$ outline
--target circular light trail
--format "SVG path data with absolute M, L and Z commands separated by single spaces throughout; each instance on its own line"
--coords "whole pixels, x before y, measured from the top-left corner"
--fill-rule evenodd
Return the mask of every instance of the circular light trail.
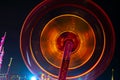
M 101 74 L 102 74 L 109 64 L 111 60 L 114 53 L 115 43 L 115 35 L 112 23 L 106 13 L 96 4 L 91 0 L 61 0 L 46 0 L 36 6 L 29 14 L 25 20 L 23 24 L 20 36 L 20 48 L 23 59 L 26 65 L 32 73 L 37 74 L 35 75 L 40 76 L 42 72 L 43 73 L 57 79 L 58 78 L 58 74 L 60 67 L 62 59 L 63 47 L 65 41 L 72 38 L 72 41 L 75 42 L 73 51 L 71 55 L 71 60 L 67 77 L 67 79 L 86 79 L 86 76 L 90 80 L 94 80 Z

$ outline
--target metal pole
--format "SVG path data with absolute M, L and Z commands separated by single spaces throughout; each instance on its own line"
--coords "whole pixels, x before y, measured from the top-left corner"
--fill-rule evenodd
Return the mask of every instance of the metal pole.
M 64 51 L 62 63 L 61 68 L 59 72 L 59 79 L 57 80 L 66 80 L 66 78 L 68 70 L 70 59 L 70 55 L 72 51 L 73 47 L 73 42 L 69 40 L 65 42 Z
M 114 69 L 112 69 L 112 75 L 111 80 L 114 80 Z
M 9 61 L 8 68 L 6 74 L 6 80 L 10 80 L 8 78 L 8 75 L 10 68 L 12 61 L 13 58 L 10 58 L 10 63 Z

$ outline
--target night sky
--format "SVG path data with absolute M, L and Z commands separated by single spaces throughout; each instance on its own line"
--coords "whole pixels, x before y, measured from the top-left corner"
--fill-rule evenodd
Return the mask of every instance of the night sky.
M 4 32 L 7 32 L 7 34 L 4 46 L 5 50 L 5 54 L 3 59 L 3 63 L 1 73 L 6 73 L 9 61 L 12 56 L 13 60 L 10 70 L 9 74 L 14 74 L 27 75 L 31 75 L 30 71 L 28 70 L 23 61 L 21 56 L 20 49 L 20 44 L 19 46 L 20 38 L 20 33 L 22 26 L 23 23 L 26 17 L 33 8 L 43 0 L 15 0 L 17 1 L 11 0 L 1 0 L 0 3 L 0 36 L 1 38 L 4 34 Z M 102 75 L 97 78 L 97 80 L 111 80 L 111 71 L 113 67 L 115 70 L 115 80 L 120 80 L 120 48 L 120 28 L 118 24 L 118 17 L 117 8 L 118 6 L 116 0 L 93 0 L 103 8 L 110 18 L 113 24 L 115 30 L 116 36 L 116 43 L 115 54 L 111 63 Z

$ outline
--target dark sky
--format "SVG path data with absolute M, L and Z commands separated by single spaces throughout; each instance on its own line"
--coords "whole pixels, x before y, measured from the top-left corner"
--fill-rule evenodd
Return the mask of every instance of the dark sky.
M 28 75 L 31 74 L 27 68 L 26 67 L 22 59 L 20 52 L 19 44 L 20 38 L 20 33 L 22 25 L 25 19 L 28 14 L 36 5 L 42 1 L 43 0 L 15 0 L 17 1 L 11 0 L 1 0 L 0 3 L 0 37 L 2 37 L 5 31 L 7 34 L 4 46 L 5 48 L 5 54 L 3 59 L 3 63 L 1 72 L 4 73 L 7 71 L 7 67 L 9 62 L 10 57 L 14 58 L 13 59 L 13 62 L 10 69 L 10 74 L 20 74 L 24 75 L 24 74 Z M 115 80 L 120 80 L 120 77 L 118 79 L 118 76 L 120 76 L 120 46 L 120 38 L 119 36 L 120 32 L 120 28 L 118 24 L 118 15 L 119 13 L 117 11 L 118 6 L 116 0 L 93 0 L 102 7 L 106 12 L 110 18 L 114 26 L 115 31 L 116 35 L 116 43 L 115 54 L 111 63 L 107 69 L 101 76 L 96 79 L 99 80 L 110 80 L 111 78 L 111 69 L 114 68 L 115 70 Z
M 11 56 L 13 59 L 13 60 L 10 70 L 10 72 L 8 73 L 13 74 L 20 74 L 24 75 L 25 74 L 29 75 L 30 73 L 26 67 L 22 59 L 19 46 L 20 37 L 20 33 L 22 25 L 25 19 L 28 14 L 33 8 L 34 7 L 40 2 L 42 1 L 38 0 L 27 0 L 23 1 L 19 0 L 20 1 L 16 0 L 18 1 L 12 0 L 4 0 L 0 1 L 0 36 L 1 38 L 4 34 L 4 32 L 7 32 L 7 34 L 4 46 L 5 48 L 5 54 L 3 60 L 2 71 L 0 72 L 5 73 L 7 71 L 7 67 Z

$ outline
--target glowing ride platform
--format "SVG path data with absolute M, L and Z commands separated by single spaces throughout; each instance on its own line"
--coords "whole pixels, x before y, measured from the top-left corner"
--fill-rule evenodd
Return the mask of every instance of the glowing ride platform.
M 112 58 L 114 52 L 115 42 L 115 35 L 112 24 L 105 12 L 97 5 L 92 1 L 90 0 L 86 1 L 78 0 L 71 1 L 73 0 L 65 0 L 67 1 L 62 0 L 54 1 L 56 0 L 50 1 L 52 0 L 46 0 L 36 6 L 30 13 L 27 17 L 22 27 L 20 38 L 20 46 L 23 59 L 29 70 L 38 76 L 39 76 L 43 73 L 51 76 L 54 78 L 58 79 L 59 71 L 61 67 L 62 59 L 63 59 L 65 40 L 69 40 L 73 42 L 73 47 L 72 52 L 70 56 L 70 61 L 67 74 L 67 79 L 78 79 L 80 78 L 85 79 L 86 77 L 90 80 L 94 80 L 95 79 L 106 69 L 110 62 Z

